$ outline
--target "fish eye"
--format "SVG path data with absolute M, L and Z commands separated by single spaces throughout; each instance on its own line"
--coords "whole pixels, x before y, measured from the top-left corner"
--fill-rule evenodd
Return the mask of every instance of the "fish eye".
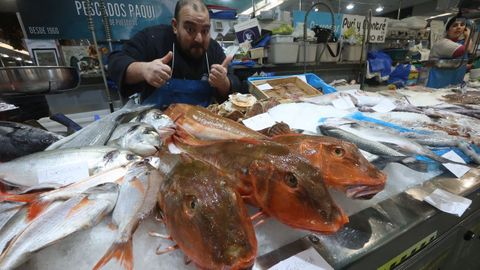
M 135 159 L 135 155 L 131 154 L 127 154 L 126 157 L 127 160 L 131 161 Z
M 193 199 L 190 203 L 190 207 L 193 211 L 196 207 L 196 201 L 194 200 Z
M 287 175 L 286 179 L 286 183 L 289 187 L 296 188 L 298 185 L 298 181 L 296 177 L 292 174 L 288 174 L 290 175 Z
M 344 149 L 340 148 L 341 147 L 336 147 L 334 150 L 334 152 L 335 156 L 339 157 L 343 157 L 345 153 Z
M 52 140 L 48 138 L 45 138 L 41 139 L 41 142 L 45 144 L 49 144 L 52 143 Z
M 193 217 L 194 214 L 196 209 L 198 206 L 198 199 L 193 195 L 188 195 L 184 197 L 184 211 L 187 216 Z

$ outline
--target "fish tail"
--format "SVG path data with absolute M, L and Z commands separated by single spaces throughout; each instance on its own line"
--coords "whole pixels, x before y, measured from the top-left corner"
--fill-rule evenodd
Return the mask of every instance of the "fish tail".
M 127 270 L 133 270 L 133 253 L 132 240 L 131 238 L 125 243 L 113 243 L 101 259 L 97 263 L 92 270 L 97 270 L 101 268 L 109 262 L 113 258 L 119 261 L 122 266 Z
M 31 203 L 37 199 L 39 194 L 38 193 L 24 194 L 11 194 L 5 191 L 0 189 L 0 202 L 8 201 L 13 202 L 20 202 Z
M 46 201 L 40 201 L 36 200 L 38 201 L 34 201 L 28 206 L 27 219 L 29 221 L 30 221 L 34 219 L 44 211 L 51 203 Z

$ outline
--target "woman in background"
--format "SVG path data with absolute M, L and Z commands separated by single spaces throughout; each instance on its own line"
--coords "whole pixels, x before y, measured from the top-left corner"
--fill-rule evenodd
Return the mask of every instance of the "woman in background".
M 430 54 L 430 60 L 451 59 L 460 59 L 466 56 L 466 50 L 467 52 L 466 44 L 470 34 L 470 30 L 466 24 L 466 18 L 460 15 L 457 15 L 449 20 L 446 25 L 446 35 L 432 46 Z M 441 88 L 462 83 L 467 69 L 467 61 L 465 60 L 461 66 L 457 68 L 442 68 L 432 67 L 430 71 L 427 86 L 433 88 Z M 468 47 L 468 52 L 470 52 L 472 47 L 472 42 L 469 42 Z

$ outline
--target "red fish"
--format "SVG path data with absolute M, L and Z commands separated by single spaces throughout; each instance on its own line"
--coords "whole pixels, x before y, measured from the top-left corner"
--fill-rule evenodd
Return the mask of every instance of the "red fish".
M 255 260 L 257 249 L 257 242 L 252 223 L 247 213 L 246 208 L 241 197 L 235 189 L 229 185 L 231 181 L 224 173 L 205 163 L 200 161 L 181 158 L 161 184 L 158 200 L 164 221 L 172 239 L 188 258 L 192 260 L 199 269 L 243 269 L 251 267 Z
M 241 124 L 234 121 L 215 114 L 202 107 L 185 104 L 172 104 L 164 113 L 170 117 L 174 121 L 178 128 L 176 129 L 184 132 L 177 132 L 176 135 L 188 135 L 183 138 L 187 140 L 189 136 L 191 136 L 201 140 L 211 140 L 234 139 L 244 138 L 265 139 L 269 138 L 264 135 L 248 128 Z
M 207 162 L 233 176 L 235 187 L 246 201 L 260 208 L 264 213 L 277 219 L 281 222 L 295 228 L 324 233 L 331 233 L 335 232 L 348 222 L 348 218 L 338 206 L 332 200 L 324 184 L 320 171 L 310 164 L 308 160 L 293 152 L 287 147 L 274 142 L 249 140 L 228 140 L 213 142 L 209 144 L 193 146 L 178 142 L 178 146 L 194 157 Z
M 363 156 L 355 145 L 349 142 L 330 137 L 322 136 L 313 136 L 293 134 L 282 135 L 272 138 L 273 141 L 286 145 L 292 150 L 305 157 L 316 167 L 320 170 L 326 185 L 340 190 L 346 193 L 348 197 L 359 199 L 369 199 L 384 188 L 386 180 L 386 175 L 379 170 L 373 165 Z

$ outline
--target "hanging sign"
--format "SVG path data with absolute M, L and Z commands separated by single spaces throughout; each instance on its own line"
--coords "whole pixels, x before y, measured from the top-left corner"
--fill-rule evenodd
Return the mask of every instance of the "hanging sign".
M 25 27 L 26 34 L 29 39 L 84 39 L 91 38 L 91 34 L 87 22 L 87 15 L 92 14 L 97 37 L 100 41 L 106 39 L 102 17 L 101 0 L 92 0 L 90 9 L 87 2 L 83 0 L 44 0 L 40 1 L 36 0 L 17 0 L 17 4 L 21 19 Z M 113 40 L 125 40 L 129 39 L 136 33 L 145 27 L 160 24 L 170 24 L 172 17 L 175 2 L 167 0 L 103 0 L 111 29 Z
M 363 35 L 364 28 L 367 24 L 365 16 L 354 15 L 350 15 L 344 14 L 342 21 L 342 35 L 345 39 L 346 34 L 348 37 L 355 36 L 360 38 L 364 36 Z M 370 30 L 370 34 L 369 43 L 384 43 L 388 28 L 388 23 L 386 17 L 372 17 L 372 21 Z

